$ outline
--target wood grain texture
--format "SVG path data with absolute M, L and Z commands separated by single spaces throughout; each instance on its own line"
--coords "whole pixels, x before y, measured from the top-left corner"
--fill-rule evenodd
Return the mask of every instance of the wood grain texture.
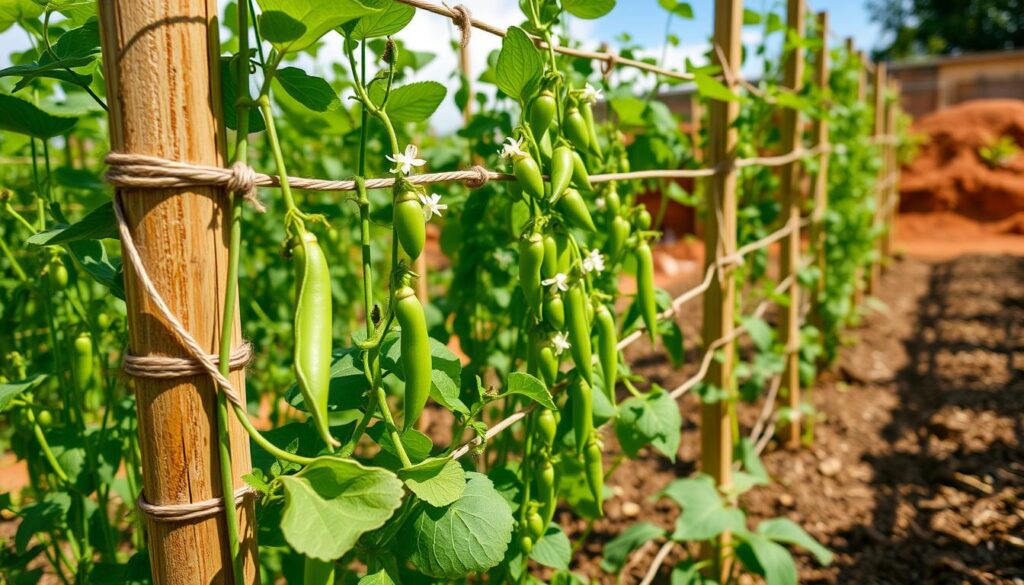
M 100 0 L 99 7 L 104 65 L 110 111 L 110 134 L 112 150 L 205 164 L 223 165 L 225 137 L 220 107 L 218 62 L 219 47 L 216 2 L 212 0 Z M 173 312 L 209 353 L 217 353 L 227 268 L 229 198 L 222 188 L 121 190 L 130 229 L 150 277 Z M 154 505 L 194 502 L 222 496 L 218 470 L 215 386 L 207 376 L 171 380 L 135 378 L 145 498 Z M 185 523 L 147 522 L 149 549 L 155 584 L 233 583 L 223 516 L 198 522 Z M 130 352 L 140 355 L 153 354 L 186 357 L 141 290 L 130 264 L 125 267 Z M 240 507 L 240 532 L 246 568 L 245 583 L 257 583 L 255 529 L 252 499 Z M 237 488 L 242 486 L 241 476 L 250 470 L 249 440 L 237 422 L 232 420 L 232 454 Z M 234 371 L 229 380 L 244 398 L 244 373 Z M 243 342 L 237 316 L 231 333 L 235 347 Z
M 884 223 L 884 195 L 885 187 L 882 182 L 886 179 L 885 146 L 880 146 L 881 165 L 877 177 L 875 197 L 875 211 L 873 222 L 877 236 L 874 245 L 876 254 L 869 268 L 867 293 L 872 295 L 876 292 L 880 280 L 881 264 L 881 256 L 883 248 L 884 235 L 878 231 Z M 885 94 L 887 82 L 886 62 L 876 63 L 872 83 L 875 117 L 873 134 L 875 138 L 885 135 L 887 118 L 885 102 Z
M 818 169 L 813 182 L 813 207 L 810 240 L 819 274 L 815 291 L 811 299 L 812 306 L 811 317 L 819 331 L 824 331 L 824 308 L 822 304 L 825 298 L 827 265 L 825 219 L 829 206 L 828 189 L 828 178 L 830 153 L 824 152 L 819 156 Z M 815 50 L 814 71 L 814 84 L 819 88 L 827 88 L 829 84 L 829 48 L 828 44 L 829 18 L 827 11 L 817 13 L 817 36 L 823 41 L 821 47 Z M 812 125 L 812 147 L 825 147 L 829 146 L 828 122 L 825 117 L 814 118 Z

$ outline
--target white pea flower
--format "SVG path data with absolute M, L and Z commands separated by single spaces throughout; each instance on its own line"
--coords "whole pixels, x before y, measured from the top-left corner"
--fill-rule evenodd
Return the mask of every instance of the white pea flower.
M 595 205 L 598 210 L 604 210 L 607 205 L 607 200 L 603 197 L 599 197 L 594 200 Z
M 592 249 L 582 261 L 582 268 L 585 273 L 589 273 L 595 271 L 599 273 L 603 272 L 605 268 L 605 260 L 601 253 L 596 249 Z
M 551 342 L 555 351 L 556 355 L 561 355 L 563 351 L 570 348 L 570 344 L 566 337 L 563 333 L 559 332 L 552 338 Z
M 396 165 L 389 171 L 394 173 L 400 170 L 402 174 L 407 175 L 411 173 L 413 167 L 419 167 L 425 165 L 427 161 L 423 159 L 417 158 L 418 153 L 418 149 L 415 145 L 411 144 L 406 147 L 404 153 L 396 153 L 393 155 L 386 155 L 385 158 Z
M 513 255 L 509 250 L 505 249 L 499 249 L 493 253 L 494 260 L 498 263 L 501 268 L 506 268 L 511 265 L 514 259 Z
M 559 291 L 564 292 L 568 290 L 568 276 L 563 273 L 558 273 L 552 278 L 544 280 L 540 283 L 544 286 L 550 286 Z
M 434 215 L 441 217 L 442 211 L 447 210 L 448 205 L 439 203 L 441 198 L 439 194 L 432 194 L 428 197 L 420 194 L 418 196 L 423 208 L 423 212 L 425 221 L 429 221 Z
M 595 88 L 587 82 L 581 94 L 582 100 L 594 103 L 604 98 L 601 90 Z
M 512 137 L 507 137 L 506 142 L 499 151 L 499 154 L 502 158 L 509 159 L 520 156 L 524 156 L 527 154 L 522 149 L 523 138 L 517 140 Z

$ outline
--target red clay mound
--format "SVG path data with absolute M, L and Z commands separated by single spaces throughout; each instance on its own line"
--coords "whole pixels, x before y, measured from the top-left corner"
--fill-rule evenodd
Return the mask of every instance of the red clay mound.
M 979 148 L 989 145 L 1001 136 L 1011 137 L 1019 146 L 1024 144 L 1024 100 L 975 100 L 939 111 L 914 122 L 913 131 L 928 135 L 928 140 L 921 146 L 919 154 L 903 171 L 901 177 L 901 211 L 925 213 L 946 211 L 953 212 L 977 221 L 994 224 L 995 231 L 1020 232 L 1020 214 L 1024 213 L 1024 154 L 1018 155 L 1001 168 L 991 168 L 979 154 Z

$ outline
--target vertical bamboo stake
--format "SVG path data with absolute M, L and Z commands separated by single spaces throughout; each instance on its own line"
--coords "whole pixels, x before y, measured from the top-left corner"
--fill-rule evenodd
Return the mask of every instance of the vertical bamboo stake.
M 223 164 L 225 139 L 220 108 L 219 75 L 218 17 L 215 0 L 171 0 L 160 2 L 101 0 L 99 6 L 105 74 L 109 99 L 111 148 L 117 151 L 219 166 Z M 218 352 L 227 263 L 227 232 L 230 210 L 229 197 L 223 188 L 120 190 L 129 226 L 154 286 L 191 334 L 213 355 Z M 222 496 L 219 475 L 215 386 L 206 375 L 175 379 L 136 378 L 135 384 L 145 498 L 152 504 L 163 505 L 203 501 Z M 148 544 L 154 582 L 158 584 L 235 583 L 223 516 L 199 521 L 171 523 L 147 519 Z M 130 351 L 138 355 L 186 356 L 146 297 L 130 264 L 124 263 Z M 248 498 L 239 513 L 245 584 L 258 583 L 253 502 Z M 237 421 L 232 421 L 231 432 L 235 485 L 244 486 L 241 476 L 250 470 L 249 441 Z M 231 373 L 230 383 L 244 397 L 245 384 L 242 370 Z M 243 343 L 237 311 L 232 335 L 235 347 Z
M 783 309 L 778 327 L 779 338 L 785 349 L 785 365 L 780 390 L 787 397 L 792 418 L 785 426 L 781 435 L 789 448 L 797 448 L 800 443 L 801 392 L 799 374 L 800 304 L 800 289 L 795 280 L 787 291 L 788 305 Z M 799 224 L 802 206 L 798 175 L 801 162 L 791 162 L 782 167 L 780 175 L 780 189 L 782 197 L 781 219 L 793 225 L 793 231 L 781 241 L 779 273 L 779 279 L 794 277 L 800 266 L 800 235 Z M 781 122 L 781 149 L 784 154 L 793 151 L 801 141 L 800 121 L 798 112 L 791 108 L 783 108 Z M 786 56 L 783 85 L 799 95 L 803 84 L 804 64 L 803 48 L 796 47 Z M 805 34 L 805 0 L 787 0 L 787 29 L 802 39 Z
M 895 222 L 898 216 L 899 204 L 899 184 L 900 166 L 898 144 L 894 142 L 890 147 L 891 165 L 888 185 L 889 189 L 888 225 L 887 238 L 888 253 L 891 257 L 895 252 L 894 242 L 895 238 Z M 894 101 L 891 108 L 889 124 L 889 135 L 895 138 L 898 128 L 899 118 L 901 111 L 901 85 L 899 81 L 893 80 L 892 85 L 892 94 Z
M 878 289 L 883 248 L 882 243 L 886 237 L 882 232 L 884 217 L 884 201 L 883 197 L 884 187 L 882 183 L 886 176 L 885 162 L 884 157 L 886 147 L 882 146 L 883 158 L 883 164 L 878 176 L 875 197 L 875 211 L 873 223 L 876 234 L 875 246 L 875 256 L 871 262 L 869 273 L 868 294 L 875 294 Z M 877 139 L 884 136 L 886 120 L 885 103 L 886 68 L 885 62 L 875 63 L 875 69 L 873 78 L 874 104 L 875 111 L 874 136 Z
M 704 161 L 704 153 L 702 148 L 700 148 L 700 134 L 703 114 L 703 110 L 699 95 L 696 91 L 690 95 L 690 125 L 689 132 L 691 141 L 694 148 L 693 151 L 694 159 L 698 162 Z
M 883 177 L 880 183 L 881 189 L 879 196 L 881 207 L 879 211 L 882 230 L 879 243 L 880 257 L 880 263 L 882 271 L 886 271 L 891 257 L 891 242 L 889 235 L 891 228 L 890 220 L 891 192 L 890 185 L 893 172 L 893 147 L 889 139 L 893 132 L 894 112 L 894 105 L 887 96 L 883 110 L 883 135 L 885 139 L 882 148 L 882 169 Z M 891 91 L 892 82 L 887 85 L 886 92 Z
M 719 258 L 734 253 L 736 248 L 736 191 L 737 175 L 732 163 L 737 155 L 738 138 L 735 123 L 739 113 L 739 102 L 714 100 L 710 103 L 708 159 L 709 166 L 726 169 L 710 178 L 704 239 L 706 267 L 716 264 Z M 701 404 L 701 469 L 715 480 L 720 487 L 731 486 L 732 440 L 728 400 Z M 715 0 L 714 60 L 723 70 L 733 72 L 725 78 L 732 91 L 737 92 L 739 88 L 735 80 L 741 64 L 741 34 L 743 7 L 743 0 Z M 704 296 L 704 318 L 702 332 L 705 348 L 716 340 L 732 335 L 734 326 L 735 284 L 731 271 L 725 269 L 711 284 Z M 734 345 L 731 341 L 719 349 L 721 359 L 713 360 L 706 377 L 707 383 L 722 389 L 731 395 L 733 383 L 732 366 L 734 358 Z M 713 558 L 712 574 L 717 578 L 726 575 L 721 557 Z M 706 556 L 712 556 L 711 551 L 705 550 Z
M 816 290 L 812 296 L 812 309 L 811 314 L 820 331 L 823 326 L 823 309 L 822 304 L 826 289 L 826 270 L 827 272 L 825 218 L 828 208 L 828 178 L 830 155 L 824 151 L 819 157 L 818 170 L 813 187 L 813 206 L 810 244 L 815 256 L 815 261 L 819 274 Z M 815 53 L 814 83 L 825 96 L 829 95 L 828 91 L 829 85 L 828 12 L 822 11 L 817 14 L 817 31 L 822 43 L 820 48 Z M 812 147 L 820 147 L 827 150 L 829 145 L 828 126 L 827 119 L 823 117 L 814 119 L 812 127 Z
M 858 102 L 864 102 L 866 98 L 866 62 L 864 54 L 860 51 L 854 49 L 854 39 L 847 36 L 846 43 L 847 50 L 857 58 L 861 65 L 858 70 L 857 97 Z M 854 308 L 859 307 L 863 304 L 865 282 L 863 266 L 856 266 L 854 278 L 855 286 L 852 302 Z

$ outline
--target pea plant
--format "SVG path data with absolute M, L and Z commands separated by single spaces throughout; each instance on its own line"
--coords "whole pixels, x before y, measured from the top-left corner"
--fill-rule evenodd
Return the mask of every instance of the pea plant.
M 436 55 L 409 49 L 399 37 L 418 9 L 398 0 L 290 1 L 228 2 L 222 20 L 219 84 L 232 161 L 272 172 L 280 185 L 259 201 L 266 213 L 242 220 L 241 202 L 230 210 L 228 283 L 240 283 L 237 306 L 257 353 L 247 373 L 249 408 L 218 399 L 218 426 L 235 416 L 252 440 L 252 471 L 243 478 L 256 497 L 258 556 L 261 580 L 309 583 L 514 582 L 574 582 L 573 549 L 555 511 L 582 518 L 591 529 L 611 496 L 608 480 L 623 461 L 650 450 L 675 461 L 683 421 L 674 396 L 630 367 L 621 349 L 638 336 L 682 366 L 684 339 L 667 292 L 656 287 L 653 253 L 670 199 L 705 210 L 700 192 L 663 179 L 638 179 L 630 172 L 695 167 L 700 149 L 657 95 L 662 84 L 679 82 L 648 71 L 606 75 L 589 60 L 554 50 L 579 44 L 567 34 L 566 20 L 602 18 L 615 1 L 521 0 L 522 20 L 509 29 L 478 79 L 423 80 L 421 72 Z M 13 539 L 0 547 L 0 576 L 12 583 L 35 583 L 46 573 L 65 583 L 151 581 L 143 517 L 130 511 L 144 493 L 133 380 L 117 368 L 128 348 L 124 280 L 114 202 L 101 174 L 110 143 L 96 6 L 59 0 L 0 0 L 0 31 L 17 25 L 32 43 L 0 72 L 0 267 L 0 354 L 0 444 L 24 469 L 24 489 L 0 495 L 0 511 L 18 522 Z M 809 380 L 820 351 L 830 357 L 850 312 L 851 283 L 873 248 L 870 196 L 877 160 L 865 142 L 870 111 L 856 99 L 857 62 L 841 51 L 828 90 L 782 91 L 770 58 L 758 93 L 733 93 L 721 80 L 720 68 L 687 64 L 702 100 L 741 100 L 741 157 L 778 148 L 771 119 L 779 103 L 830 120 L 833 143 L 844 145 L 830 167 L 825 326 L 807 330 L 804 359 Z M 776 583 L 796 582 L 789 545 L 805 548 L 824 564 L 831 555 L 796 525 L 778 518 L 748 529 L 741 494 L 769 480 L 752 441 L 737 441 L 735 483 L 723 491 L 706 475 L 675 481 L 661 493 L 682 508 L 674 533 L 641 522 L 605 546 L 604 570 L 616 574 L 639 544 L 656 537 L 683 543 L 691 556 L 673 569 L 676 582 L 708 582 L 696 543 L 713 541 L 723 556 L 738 559 L 730 583 L 744 570 Z M 752 166 L 740 175 L 740 243 L 764 239 L 779 216 L 776 175 Z M 763 319 L 744 320 L 756 348 L 737 369 L 742 398 L 753 401 L 781 366 L 781 349 Z M 453 84 L 456 104 L 480 110 L 454 135 L 436 136 L 429 125 Z M 747 24 L 765 24 L 765 37 L 786 36 L 784 51 L 804 50 L 823 40 L 788 34 L 777 15 L 747 12 Z M 421 176 L 478 164 L 511 175 L 466 186 Z M 764 252 L 736 269 L 754 299 L 770 296 Z M 291 176 L 355 177 L 353 190 L 327 192 L 293 188 Z M 224 511 L 235 582 L 242 582 L 240 534 L 232 505 Z M 234 493 L 228 440 L 221 437 L 223 493 Z M 625 39 L 620 57 L 665 66 Z M 223 307 L 225 365 L 235 304 L 232 292 Z M 669 19 L 693 17 L 689 3 L 661 1 Z M 698 391 L 705 402 L 740 399 L 704 384 Z M 639 198 L 652 190 L 663 194 L 654 218 Z M 622 294 L 623 279 L 635 281 L 635 293 Z M 800 278 L 808 286 L 821 276 L 810 270 Z M 608 457 L 612 432 L 621 453 Z M 386 188 L 369 188 L 379 178 L 391 179 Z

